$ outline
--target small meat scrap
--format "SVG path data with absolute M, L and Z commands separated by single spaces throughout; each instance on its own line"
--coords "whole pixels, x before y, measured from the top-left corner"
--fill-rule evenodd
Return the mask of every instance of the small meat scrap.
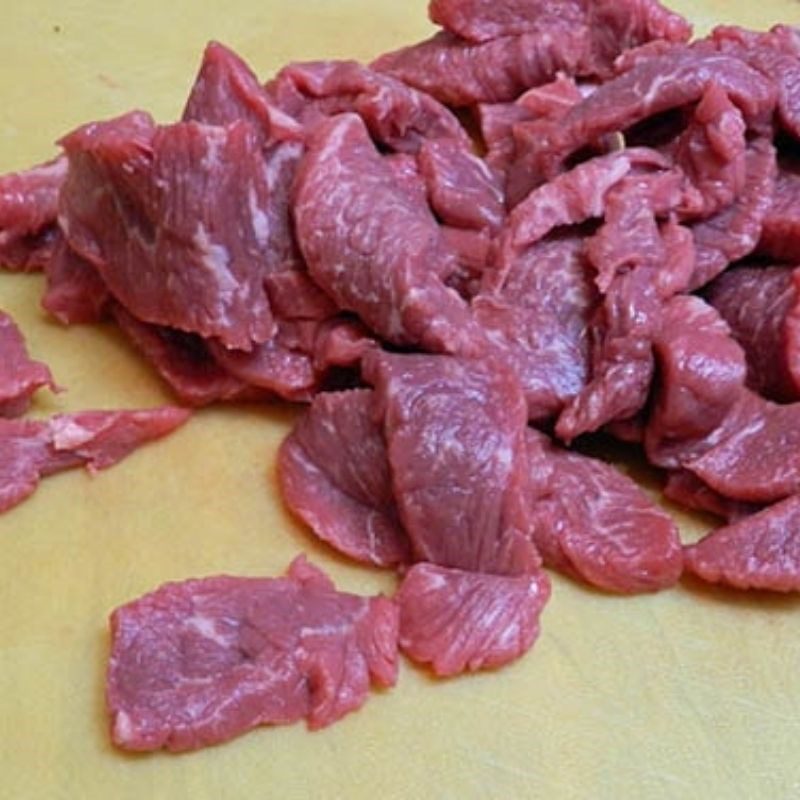
M 373 390 L 363 389 L 319 394 L 282 444 L 278 455 L 278 477 L 283 498 L 289 509 L 308 525 L 318 537 L 351 558 L 380 566 L 391 566 L 407 562 L 410 557 L 408 539 L 400 524 L 392 490 L 388 457 L 383 437 L 383 421 L 375 415 Z
M 441 678 L 469 671 L 498 668 L 516 660 L 529 650 L 538 637 L 540 615 L 550 596 L 550 582 L 543 571 L 521 576 L 502 576 L 457 570 L 420 562 L 406 573 L 394 599 L 399 608 L 400 628 L 399 643 L 402 651 L 415 662 L 429 665 L 433 672 Z
M 743 347 L 747 360 L 747 385 L 767 398 L 782 402 L 800 401 L 800 270 L 789 266 L 744 266 L 727 270 L 706 287 L 705 295 L 728 324 L 735 339 Z
M 241 119 L 249 120 L 261 133 L 265 147 L 284 141 L 303 140 L 303 128 L 298 122 L 271 102 L 269 96 L 247 64 L 234 52 L 220 43 L 212 41 L 206 46 L 199 73 L 193 86 L 182 116 L 183 121 L 193 121 L 214 125 L 226 125 Z
M 536 571 L 540 560 L 530 540 L 531 522 L 527 501 L 526 404 L 517 378 L 506 368 L 493 362 L 427 355 L 399 355 L 373 351 L 365 357 L 363 369 L 366 380 L 376 387 L 376 412 L 383 414 L 392 485 L 400 519 L 409 537 L 415 559 L 454 568 L 499 574 L 522 574 Z
M 265 275 L 274 269 L 269 221 L 271 197 L 269 167 L 253 124 L 242 119 L 227 126 L 213 126 L 192 122 L 156 127 L 148 115 L 138 112 L 117 119 L 84 126 L 61 140 L 70 164 L 60 199 L 59 218 L 71 248 L 95 267 L 111 293 L 135 316 L 145 322 L 168 326 L 206 337 L 216 337 L 227 346 L 247 349 L 272 337 L 275 328 L 263 284 Z
M 629 594 L 659 590 L 676 584 L 682 570 L 681 546 L 676 524 L 645 495 L 635 482 L 609 464 L 556 446 L 545 435 L 531 428 L 527 433 L 530 478 L 529 503 L 534 522 L 534 541 L 546 565 L 607 591 Z
M 437 352 L 470 352 L 480 346 L 480 336 L 472 320 L 467 304 L 443 280 L 456 269 L 453 254 L 445 245 L 438 224 L 426 204 L 396 184 L 394 169 L 386 164 L 374 146 L 361 119 L 350 113 L 321 122 L 315 129 L 298 172 L 294 211 L 298 240 L 313 280 L 335 300 L 341 309 L 355 312 L 370 328 L 394 344 L 418 344 Z
M 753 589 L 786 592 L 800 591 L 800 496 L 794 495 L 732 524 L 716 529 L 697 543 L 686 547 L 684 557 L 686 570 L 705 581 L 722 584 L 741 589 Z
M 728 498 L 754 503 L 770 503 L 800 492 L 800 403 L 777 405 L 752 394 L 747 412 L 735 427 L 724 422 L 721 427 L 730 431 L 727 436 L 697 457 L 684 463 L 699 479 L 716 491 Z M 744 397 L 750 393 L 743 390 Z
M 60 414 L 43 421 L 19 420 L 0 420 L 0 513 L 20 503 L 34 492 L 41 478 L 72 467 L 83 466 L 92 474 L 112 466 L 143 444 L 169 434 L 189 419 L 190 412 L 181 408 L 165 406 L 160 408 L 130 411 L 88 411 L 72 414 Z
M 49 368 L 44 364 L 29 357 L 24 338 L 11 316 L 0 310 L 0 417 L 14 417 L 23 414 L 29 408 L 32 396 L 39 388 L 46 386 L 54 392 L 58 390 Z
M 266 86 L 267 94 L 286 112 L 306 125 L 310 125 L 322 118 L 346 112 L 356 113 L 361 117 L 375 141 L 395 152 L 416 154 L 425 141 L 450 141 L 468 150 L 470 144 L 468 136 L 453 113 L 428 94 L 416 91 L 393 77 L 376 72 L 354 61 L 316 61 L 286 65 Z
M 710 513 L 722 518 L 730 524 L 761 510 L 762 506 L 729 499 L 724 497 L 707 486 L 688 470 L 678 469 L 669 472 L 662 491 L 665 497 L 683 508 Z
M 59 234 L 56 222 L 58 195 L 67 171 L 67 160 L 60 156 L 54 160 L 22 172 L 10 173 L 0 177 L 0 268 L 25 272 L 41 270 L 48 261 L 59 238 Z
M 398 612 L 393 602 L 381 596 L 367 598 L 337 591 L 328 577 L 301 557 L 294 561 L 283 578 L 212 577 L 168 584 L 115 610 L 110 619 L 112 643 L 107 675 L 106 697 L 111 719 L 111 738 L 117 747 L 136 751 L 159 750 L 184 751 L 221 743 L 260 725 L 293 723 L 305 718 L 310 729 L 323 728 L 364 705 L 371 685 L 394 686 L 397 675 Z
M 744 385 L 746 371 L 744 352 L 731 335 L 730 328 L 716 310 L 697 296 L 677 295 L 669 300 L 664 307 L 661 327 L 654 339 L 658 376 L 645 433 L 645 449 L 651 463 L 664 467 L 677 467 L 687 442 L 701 440 L 719 427 L 738 402 Z

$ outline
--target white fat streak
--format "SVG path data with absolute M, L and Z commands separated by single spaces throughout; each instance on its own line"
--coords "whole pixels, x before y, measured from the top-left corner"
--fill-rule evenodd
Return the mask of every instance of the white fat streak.
M 259 246 L 263 248 L 267 246 L 269 240 L 270 228 L 269 219 L 266 213 L 260 208 L 254 187 L 251 186 L 248 191 L 248 203 L 254 235 Z
M 128 713 L 124 711 L 118 711 L 114 720 L 114 740 L 119 743 L 125 743 L 133 740 L 135 731 L 132 721 Z
M 230 261 L 230 255 L 226 247 L 212 242 L 206 228 L 199 223 L 192 241 L 200 257 L 200 262 L 214 278 L 220 293 L 224 298 L 228 298 L 235 293 L 238 287 L 238 282 L 229 267 Z
M 223 634 L 218 633 L 214 620 L 208 617 L 200 615 L 195 615 L 186 620 L 186 625 L 205 638 L 210 640 L 223 647 L 230 646 L 230 639 Z
M 86 428 L 75 421 L 70 419 L 55 419 L 51 423 L 53 438 L 53 444 L 57 450 L 70 449 L 80 446 L 92 440 L 97 432 Z

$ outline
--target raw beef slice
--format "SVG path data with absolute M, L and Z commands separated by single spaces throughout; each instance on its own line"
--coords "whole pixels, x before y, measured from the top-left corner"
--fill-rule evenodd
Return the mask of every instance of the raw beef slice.
M 397 355 L 375 352 L 364 358 L 364 377 L 376 387 L 376 410 L 384 415 L 384 429 L 394 493 L 400 517 L 417 559 L 449 567 L 498 574 L 532 573 L 540 561 L 530 541 L 531 523 L 527 502 L 526 404 L 516 376 L 500 365 L 445 356 Z
M 527 435 L 530 477 L 529 502 L 534 524 L 534 541 L 546 565 L 607 591 L 626 593 L 653 591 L 674 585 L 682 571 L 681 547 L 677 528 L 668 515 L 657 507 L 632 480 L 609 464 L 556 446 L 543 434 L 529 428 Z
M 395 344 L 418 344 L 438 352 L 468 351 L 476 348 L 476 331 L 465 302 L 455 292 L 445 286 L 443 280 L 454 268 L 452 253 L 444 245 L 438 225 L 425 204 L 397 186 L 394 173 L 375 148 L 360 117 L 346 114 L 319 123 L 311 138 L 308 151 L 298 171 L 294 211 L 298 240 L 312 278 L 345 310 L 356 312 L 371 329 Z
M 778 164 L 778 171 L 770 206 L 764 218 L 757 252 L 775 259 L 800 264 L 800 164 L 797 160 L 781 159 Z
M 318 537 L 351 558 L 380 566 L 390 566 L 409 561 L 409 548 L 407 538 L 399 523 L 390 480 L 388 458 L 383 437 L 382 420 L 374 416 L 374 391 L 365 389 L 319 394 L 281 446 L 278 458 L 279 483 L 286 505 L 315 532 Z
M 59 220 L 71 247 L 96 268 L 111 293 L 139 320 L 219 339 L 226 346 L 247 349 L 272 337 L 274 325 L 263 283 L 266 274 L 275 268 L 269 223 L 272 199 L 268 167 L 256 129 L 244 119 L 223 127 L 190 122 L 157 128 L 146 114 L 135 112 L 119 119 L 84 126 L 61 140 L 71 165 L 60 198 Z
M 685 548 L 685 569 L 708 582 L 724 584 L 741 589 L 757 589 L 786 592 L 800 590 L 800 497 L 795 495 L 727 526 L 715 530 L 699 542 Z
M 384 597 L 365 598 L 337 591 L 327 576 L 300 557 L 293 562 L 284 578 L 212 577 L 169 584 L 115 610 L 110 619 L 112 646 L 107 675 L 106 698 L 111 717 L 111 739 L 120 748 L 143 751 L 164 748 L 174 751 L 195 749 L 228 740 L 261 724 L 286 724 L 305 718 L 310 729 L 320 728 L 359 708 L 366 700 L 371 683 L 386 687 L 396 683 L 398 615 L 395 605 Z
M 33 360 L 29 357 L 22 334 L 11 317 L 0 309 L 0 418 L 18 416 L 24 413 L 29 407 L 32 395 L 41 387 L 47 386 L 53 391 L 59 391 L 46 364 Z
M 143 444 L 169 434 L 189 419 L 190 412 L 184 409 L 168 406 L 147 410 L 125 411 L 87 411 L 74 414 L 56 415 L 47 420 L 0 420 L 0 513 L 21 502 L 34 492 L 41 478 L 72 467 L 85 466 L 91 474 L 112 466 Z
M 400 614 L 400 648 L 413 661 L 429 665 L 437 676 L 450 676 L 464 672 L 501 667 L 521 657 L 533 644 L 539 633 L 539 617 L 550 596 L 550 581 L 541 570 L 531 575 L 508 577 L 450 569 L 426 563 L 414 565 L 406 574 L 395 598 Z

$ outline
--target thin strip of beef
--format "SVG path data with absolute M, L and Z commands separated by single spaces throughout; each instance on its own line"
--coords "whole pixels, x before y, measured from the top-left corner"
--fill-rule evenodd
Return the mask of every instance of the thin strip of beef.
M 696 223 L 692 228 L 696 257 L 694 272 L 688 288 L 693 291 L 700 288 L 724 271 L 731 263 L 743 259 L 754 251 L 761 237 L 762 225 L 770 210 L 775 189 L 776 167 L 776 151 L 771 142 L 764 138 L 759 138 L 749 145 L 746 156 L 747 177 L 744 190 L 731 205 L 709 218 Z
M 650 463 L 669 468 L 678 466 L 684 443 L 703 439 L 720 426 L 739 400 L 744 384 L 746 372 L 744 352 L 731 335 L 729 327 L 717 311 L 698 297 L 679 295 L 670 299 L 664 307 L 661 327 L 653 340 L 658 367 L 658 377 L 645 434 L 645 447 Z
M 181 408 L 165 406 L 160 408 L 131 411 L 89 411 L 72 414 L 56 415 L 47 420 L 0 420 L 0 514 L 24 500 L 34 492 L 41 478 L 72 467 L 84 466 L 92 473 L 112 466 L 144 443 L 160 438 L 172 432 L 188 419 L 190 412 Z
M 722 584 L 741 589 L 753 589 L 786 592 L 800 591 L 800 497 L 795 495 L 727 526 L 716 529 L 697 543 L 685 548 L 685 567 L 687 571 L 708 582 Z
M 49 259 L 58 240 L 58 233 L 56 224 L 58 195 L 67 171 L 67 159 L 61 157 L 22 172 L 9 173 L 0 177 L 0 267 L 15 271 L 29 272 L 41 270 Z
M 102 319 L 106 311 L 110 298 L 104 283 L 95 269 L 89 262 L 73 251 L 63 237 L 59 237 L 59 241 L 51 257 L 45 267 L 46 287 L 41 300 L 42 307 L 51 315 L 64 325 L 85 324 L 96 322 Z
M 534 541 L 546 565 L 599 588 L 612 592 L 631 593 L 654 591 L 668 587 L 677 582 L 682 570 L 682 553 L 677 527 L 668 515 L 656 506 L 632 480 L 609 464 L 556 446 L 543 434 L 531 428 L 527 433 L 530 476 L 529 502 L 534 521 Z
M 732 499 L 755 503 L 767 503 L 782 499 L 800 491 L 800 403 L 777 405 L 756 396 L 757 400 L 752 401 L 749 414 L 721 441 L 698 457 L 684 463 L 697 477 L 717 492 Z
M 487 361 L 471 361 L 445 356 L 370 354 L 364 359 L 363 376 L 376 387 L 376 413 L 383 413 L 393 490 L 400 518 L 411 542 L 415 558 L 444 566 L 496 574 L 521 574 L 536 571 L 539 559 L 530 541 L 531 526 L 526 497 L 527 479 L 527 455 L 525 447 L 526 407 L 520 385 L 511 371 Z
M 442 281 L 455 268 L 453 255 L 445 246 L 438 226 L 427 205 L 397 186 L 392 168 L 387 166 L 374 146 L 361 119 L 350 113 L 320 123 L 310 138 L 309 149 L 298 171 L 294 212 L 298 240 L 312 277 L 335 301 L 341 309 L 357 313 L 364 322 L 386 340 L 395 344 L 418 344 L 429 350 L 451 352 L 474 351 L 480 344 L 467 304 Z
M 525 395 L 530 420 L 541 421 L 559 413 L 567 402 L 583 388 L 589 378 L 589 327 L 599 296 L 593 284 L 591 270 L 584 252 L 584 241 L 578 234 L 540 241 L 514 262 L 497 294 L 480 294 L 471 302 L 475 318 L 483 327 L 494 356 L 506 362 L 518 377 Z
M 271 102 L 269 96 L 247 64 L 234 52 L 218 42 L 212 41 L 206 45 L 199 72 L 191 91 L 182 115 L 182 120 L 199 122 L 211 125 L 226 125 L 241 119 L 249 120 L 263 137 L 263 146 L 269 146 L 281 141 L 303 140 L 303 128 L 298 122 Z
M 677 47 L 663 55 L 640 61 L 632 69 L 603 84 L 556 122 L 541 120 L 530 125 L 529 136 L 531 147 L 520 156 L 535 173 L 549 179 L 562 170 L 564 162 L 570 155 L 600 139 L 603 135 L 627 129 L 633 125 L 663 112 L 699 101 L 712 84 L 717 84 L 739 108 L 749 125 L 759 125 L 768 120 L 776 102 L 776 92 L 773 82 L 735 57 Z
M 118 304 L 114 303 L 110 309 L 111 316 L 126 337 L 151 365 L 180 402 L 192 406 L 203 406 L 216 402 L 262 398 L 264 393 L 229 373 L 210 355 L 206 341 L 195 335 L 161 326 L 152 325 L 139 321 Z
M 322 728 L 364 705 L 371 685 L 390 686 L 396 682 L 398 614 L 394 603 L 381 596 L 366 598 L 337 591 L 328 577 L 300 556 L 291 564 L 284 578 L 212 577 L 168 584 L 115 610 L 110 619 L 112 642 L 107 674 L 106 699 L 111 719 L 111 737 L 117 747 L 141 752 L 163 748 L 173 751 L 196 749 L 226 741 L 262 724 L 284 724 L 306 719 L 310 729 Z
M 267 93 L 287 112 L 308 126 L 325 117 L 347 112 L 357 113 L 361 117 L 376 142 L 396 152 L 416 154 L 424 142 L 434 140 L 450 141 L 468 150 L 470 146 L 469 138 L 454 114 L 428 94 L 416 91 L 393 77 L 376 72 L 354 61 L 314 61 L 287 65 L 266 86 Z
M 409 542 L 399 522 L 392 490 L 382 420 L 375 417 L 373 391 L 365 389 L 319 394 L 282 444 L 278 456 L 279 483 L 284 501 L 290 510 L 306 523 L 318 537 L 352 559 L 380 566 L 387 567 L 409 562 Z
M 739 267 L 726 271 L 706 287 L 705 295 L 729 325 L 733 336 L 744 350 L 747 360 L 747 385 L 765 397 L 781 402 L 800 401 L 800 270 L 787 266 L 766 267 Z
M 758 254 L 765 255 L 776 260 L 792 263 L 800 263 L 800 160 L 786 158 L 779 158 L 778 170 L 770 207 L 764 218 L 757 250 Z
M 479 158 L 459 145 L 448 141 L 433 140 L 423 143 L 418 156 L 420 174 L 425 181 L 432 209 L 445 224 L 460 228 L 497 232 L 503 224 L 505 216 L 505 203 L 504 192 L 499 176 L 490 169 L 484 160 Z
M 414 565 L 406 574 L 394 599 L 399 608 L 399 646 L 412 661 L 429 665 L 434 674 L 441 677 L 452 676 L 468 671 L 499 668 L 516 660 L 529 650 L 538 637 L 540 615 L 550 596 L 550 582 L 543 571 L 521 576 L 502 576 L 451 569 L 427 563 Z
M 157 128 L 146 114 L 134 113 L 118 119 L 81 128 L 61 140 L 71 165 L 60 198 L 59 220 L 71 247 L 95 267 L 112 294 L 138 319 L 209 337 L 217 337 L 228 346 L 247 349 L 270 338 L 275 330 L 263 284 L 264 277 L 274 266 L 269 225 L 271 196 L 268 164 L 253 125 L 243 120 L 224 127 L 189 122 Z
M 50 370 L 44 363 L 30 359 L 23 335 L 10 315 L 0 310 L 0 418 L 20 416 L 28 410 L 32 397 L 37 390 L 46 386 L 55 392 L 60 390 L 55 383 Z
M 764 506 L 732 500 L 723 496 L 711 489 L 690 472 L 684 469 L 677 469 L 669 472 L 662 490 L 664 497 L 688 510 L 707 512 L 722 518 L 729 523 L 736 522 L 759 511 Z

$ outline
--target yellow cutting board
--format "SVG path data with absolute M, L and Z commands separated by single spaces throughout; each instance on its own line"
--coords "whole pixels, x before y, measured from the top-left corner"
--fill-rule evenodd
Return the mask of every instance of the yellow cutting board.
M 217 573 L 277 575 L 300 550 L 332 573 L 340 587 L 357 592 L 392 591 L 392 577 L 345 563 L 313 540 L 282 508 L 274 481 L 274 453 L 297 412 L 285 406 L 266 405 L 207 409 L 169 439 L 149 446 L 95 479 L 79 471 L 47 479 L 30 501 L 0 517 L 0 800 L 204 798 L 582 798 L 800 798 L 800 599 L 719 592 L 690 582 L 656 596 L 621 598 L 602 595 L 556 577 L 540 640 L 528 656 L 503 671 L 437 682 L 404 662 L 397 688 L 374 694 L 361 711 L 313 735 L 302 726 L 260 729 L 228 744 L 192 754 L 128 756 L 109 745 L 103 695 L 109 610 L 167 581 Z M 0 22 L 0 171 L 20 168 L 52 156 L 57 136 L 85 121 L 143 106 L 165 122 L 178 116 L 206 41 L 215 37 L 240 51 L 264 77 L 290 59 L 371 56 L 428 34 L 424 0 L 233 0 L 215 5 L 183 0 L 144 0 L 127 4 L 91 0 L 4 2 Z M 0 276 L 0 305 L 18 318 L 34 356 L 47 360 L 66 393 L 38 396 L 34 413 L 153 405 L 170 399 L 148 369 L 110 326 L 62 329 L 39 310 L 40 276 Z M 762 27 L 778 21 L 800 22 L 800 4 L 792 0 L 682 0 L 675 4 L 704 30 L 717 20 Z M 704 522 L 681 517 L 687 539 L 698 536 Z

